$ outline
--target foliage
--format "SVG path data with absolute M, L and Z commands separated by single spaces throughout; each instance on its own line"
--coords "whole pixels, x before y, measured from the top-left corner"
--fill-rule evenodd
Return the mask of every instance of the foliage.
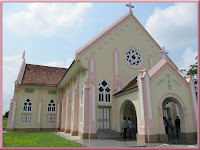
M 9 112 L 8 110 L 4 115 L 3 118 L 8 118 Z
M 184 78 L 185 77 L 189 75 L 191 76 L 194 81 L 194 83 L 196 91 L 197 91 L 197 61 L 198 57 L 197 56 L 195 57 L 196 63 L 193 65 L 188 66 L 191 68 L 188 70 L 188 71 L 184 69 L 180 70 L 181 73 L 184 74 Z
M 3 128 L 7 128 L 7 118 L 3 118 Z
M 75 142 L 71 141 L 68 140 L 55 134 L 54 132 L 38 132 L 20 131 L 17 131 L 13 132 L 9 132 L 3 133 L 3 147 L 81 147 L 83 146 Z

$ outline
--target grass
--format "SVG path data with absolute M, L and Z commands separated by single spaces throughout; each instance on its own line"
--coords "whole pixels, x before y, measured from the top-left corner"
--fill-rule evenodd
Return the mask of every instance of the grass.
M 6 128 L 7 126 L 7 119 L 9 118 L 3 118 L 3 128 Z
M 9 132 L 3 133 L 3 147 L 83 147 L 82 145 L 75 143 L 77 142 L 70 141 L 64 138 L 59 136 L 52 132 L 36 132 L 20 131 L 17 131 L 13 132 Z

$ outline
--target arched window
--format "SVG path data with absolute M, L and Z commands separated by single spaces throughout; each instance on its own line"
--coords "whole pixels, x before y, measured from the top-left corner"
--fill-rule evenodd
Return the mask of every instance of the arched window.
M 56 104 L 57 103 L 53 100 L 50 100 L 48 104 L 48 112 L 55 112 Z
M 104 80 L 100 82 L 98 86 L 98 92 L 99 94 L 98 93 L 99 98 L 99 102 L 111 102 L 111 85 L 106 81 Z
M 30 99 L 26 99 L 24 102 L 23 112 L 24 111 L 26 111 L 31 112 L 32 110 L 32 101 Z

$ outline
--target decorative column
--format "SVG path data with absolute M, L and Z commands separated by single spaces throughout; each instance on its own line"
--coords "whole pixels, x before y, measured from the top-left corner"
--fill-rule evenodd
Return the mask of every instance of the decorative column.
M 64 132 L 66 133 L 70 133 L 71 127 L 71 89 L 70 87 L 70 91 L 68 95 L 67 94 L 66 107 L 66 117 L 65 128 Z
M 65 121 L 66 117 L 66 94 L 62 100 L 62 106 L 61 119 L 61 124 L 60 131 L 63 132 L 65 128 L 65 124 L 66 120 Z
M 79 119 L 79 71 L 78 71 L 76 79 L 77 80 L 76 82 L 76 86 L 74 91 L 74 95 L 72 96 L 74 96 L 73 109 L 74 107 L 73 112 L 74 113 L 73 117 L 74 115 L 73 122 L 71 135 L 73 135 L 71 136 L 78 135 Z
M 88 82 L 84 82 L 83 89 L 84 87 L 83 93 L 84 91 L 83 96 L 84 96 L 83 101 L 84 99 L 83 104 L 83 114 L 82 129 L 82 135 L 80 135 L 81 139 L 88 139 L 89 137 L 89 133 L 88 135 L 89 131 L 89 89 Z
M 41 109 L 43 97 L 43 89 L 41 86 L 39 90 L 39 94 L 38 107 L 38 114 L 36 128 L 37 131 L 40 131 L 40 127 L 41 115 Z
M 147 142 L 151 143 L 154 142 L 158 142 L 159 140 L 158 136 L 155 133 L 154 123 L 153 119 L 152 106 L 151 94 L 150 87 L 150 81 L 149 76 L 147 72 L 147 70 L 141 70 L 140 72 L 139 70 L 138 82 L 138 86 L 139 90 L 138 94 L 139 94 L 140 115 L 140 128 L 139 132 L 137 136 L 139 141 L 142 142 Z
M 61 106 L 60 106 L 62 103 L 62 94 L 63 96 L 62 92 L 64 91 L 60 90 L 60 94 L 59 99 L 57 105 L 57 111 L 56 116 L 57 114 L 56 119 L 56 131 L 58 131 L 60 126 L 61 112 L 60 110 Z
M 115 48 L 113 53 L 113 57 L 114 71 L 114 93 L 115 93 L 121 90 L 120 86 L 119 71 L 119 55 L 117 49 Z M 120 132 L 118 120 L 119 116 L 119 113 L 117 109 L 117 97 L 112 97 L 114 98 L 113 113 L 114 114 L 117 116 L 114 118 L 112 119 L 114 119 L 115 129 L 116 130 L 119 132 Z
M 194 82 L 191 76 L 187 76 L 186 79 L 186 80 L 189 84 L 190 94 L 191 99 L 191 103 L 193 106 L 191 107 L 193 107 L 192 111 L 193 109 L 193 113 L 195 120 L 195 122 L 193 123 L 197 124 L 197 120 L 198 116 L 197 113 L 198 115 L 197 104 L 197 100 L 196 93 L 194 85 Z
M 57 104 L 57 108 L 56 119 L 56 129 L 54 130 L 58 131 L 59 126 L 60 114 L 59 116 L 60 112 L 60 105 L 61 101 L 59 100 Z
M 63 131 L 65 130 L 65 126 L 66 120 L 67 119 L 66 116 L 66 109 L 67 111 L 66 104 L 67 91 L 67 87 L 65 87 L 64 92 L 64 96 L 62 100 L 62 106 L 61 119 L 61 124 L 60 131 L 64 132 Z
M 91 139 L 93 139 L 97 138 L 96 120 L 96 106 L 97 108 L 96 100 L 96 96 L 95 79 L 95 62 L 93 57 L 91 57 L 89 61 L 89 68 L 88 75 L 89 91 L 89 138 Z
M 17 86 L 15 86 L 15 89 L 13 99 L 11 100 L 9 112 L 8 121 L 7 127 L 6 131 L 10 132 L 14 131 L 14 126 L 15 116 L 16 108 L 17 100 L 18 92 L 17 94 L 18 90 Z

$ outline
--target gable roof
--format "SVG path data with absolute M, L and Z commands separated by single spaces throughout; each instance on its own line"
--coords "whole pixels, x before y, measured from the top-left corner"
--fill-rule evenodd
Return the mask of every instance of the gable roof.
M 56 87 L 63 77 L 67 71 L 69 69 L 65 68 L 52 67 L 46 66 L 36 65 L 30 64 L 26 64 L 24 74 L 22 80 L 21 85 L 30 85 L 47 86 L 52 86 Z
M 114 96 L 116 96 L 123 93 L 135 88 L 138 87 L 137 80 L 137 76 L 132 80 L 123 88 L 121 88 L 123 89 L 113 95 Z
M 131 18 L 140 26 L 141 30 L 145 31 L 144 32 L 153 42 L 159 49 L 162 49 L 158 44 L 147 31 L 141 24 L 137 19 L 132 13 L 132 11 L 129 11 L 128 13 L 123 16 L 111 25 L 97 35 L 81 47 L 80 48 L 76 50 L 75 54 L 75 58 L 76 60 L 80 60 L 80 57 L 97 44 L 108 35 L 112 33 L 115 29 L 129 18 Z

